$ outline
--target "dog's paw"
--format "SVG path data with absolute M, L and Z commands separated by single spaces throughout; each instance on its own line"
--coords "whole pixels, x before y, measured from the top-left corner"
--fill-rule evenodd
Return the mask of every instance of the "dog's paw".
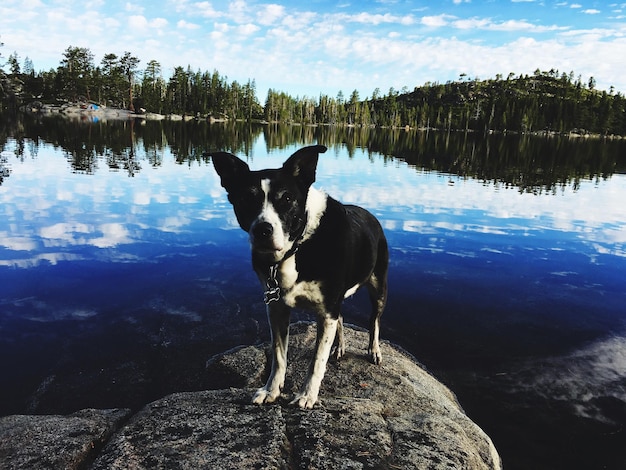
M 252 399 L 252 403 L 255 404 L 273 403 L 277 399 L 280 394 L 280 390 L 273 392 L 264 387 L 258 389 Z
M 369 353 L 372 363 L 376 365 L 380 365 L 382 361 L 382 355 L 380 349 L 381 348 L 374 348 L 369 350 Z
M 380 365 L 382 361 L 382 356 L 380 352 L 380 351 L 376 353 L 373 353 L 371 357 L 372 358 L 372 362 L 376 365 Z
M 295 395 L 295 398 L 289 403 L 293 406 L 297 406 L 302 409 L 312 409 L 317 401 L 317 395 L 313 397 L 304 393 L 299 393 Z
M 345 347 L 342 345 L 338 345 L 333 348 L 331 355 L 334 360 L 338 360 L 342 358 L 345 354 Z

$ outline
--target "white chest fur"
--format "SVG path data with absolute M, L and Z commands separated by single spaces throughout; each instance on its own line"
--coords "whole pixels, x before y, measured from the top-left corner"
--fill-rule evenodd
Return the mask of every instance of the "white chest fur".
M 283 301 L 290 307 L 294 307 L 298 304 L 304 302 L 315 307 L 322 308 L 323 304 L 323 297 L 320 282 L 316 281 L 298 281 L 298 272 L 296 268 L 295 256 L 292 256 L 283 262 L 279 269 L 279 282 Z

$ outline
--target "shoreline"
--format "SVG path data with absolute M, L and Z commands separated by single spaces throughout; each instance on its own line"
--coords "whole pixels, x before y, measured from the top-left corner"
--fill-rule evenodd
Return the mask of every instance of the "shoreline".
M 164 114 L 149 112 L 137 112 L 125 109 L 111 108 L 101 105 L 86 103 L 78 103 L 58 105 L 35 103 L 24 107 L 25 112 L 32 114 L 39 114 L 44 116 L 59 115 L 70 118 L 76 118 L 89 117 L 106 120 L 123 120 L 136 119 L 150 121 L 168 120 L 173 121 L 205 121 L 211 123 L 223 123 L 234 121 L 226 117 L 216 117 L 209 115 L 197 115 Z M 335 126 L 359 129 L 388 129 L 409 132 L 413 131 L 422 132 L 445 132 L 478 133 L 474 129 L 445 129 L 433 127 L 416 127 L 408 125 L 394 127 L 382 126 L 378 127 L 374 126 L 365 127 L 352 124 L 308 123 L 256 120 L 252 120 L 255 124 L 270 125 L 304 126 L 313 127 L 325 126 L 330 127 Z M 594 139 L 621 140 L 626 138 L 625 136 L 611 134 L 605 135 L 590 133 L 576 129 L 564 132 L 554 131 L 549 129 L 534 131 L 497 130 L 489 129 L 484 131 L 485 134 L 520 135 L 528 135 L 544 137 L 565 137 L 573 139 Z M 234 120 L 238 122 L 243 120 Z

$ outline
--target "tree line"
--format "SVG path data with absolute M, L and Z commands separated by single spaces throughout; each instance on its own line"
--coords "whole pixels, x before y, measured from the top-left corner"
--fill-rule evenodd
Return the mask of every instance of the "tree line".
M 403 127 L 431 129 L 513 132 L 571 132 L 626 135 L 626 97 L 612 88 L 608 92 L 597 90 L 593 76 L 586 81 L 570 72 L 536 70 L 532 75 L 498 75 L 492 79 L 482 80 L 461 74 L 458 80 L 443 84 L 430 82 L 410 90 L 406 87 L 399 91 L 391 88 L 384 94 L 377 88 L 367 98 L 361 98 L 356 89 L 347 97 L 340 91 L 337 96 L 299 97 L 274 89 L 268 90 L 264 104 L 258 100 L 255 81 L 250 79 L 245 83 L 230 81 L 216 70 L 204 71 L 176 66 L 168 79 L 164 78 L 161 63 L 151 59 L 143 69 L 139 68 L 140 60 L 129 52 L 121 54 L 107 53 L 97 65 L 93 53 L 87 48 L 69 46 L 64 52 L 59 67 L 47 71 L 35 72 L 32 62 L 27 56 L 21 65 L 18 53 L 11 54 L 6 62 L 7 71 L 0 70 L 0 94 L 4 110 L 34 100 L 43 102 L 87 100 L 113 107 L 164 114 L 178 114 L 239 120 L 310 124 L 345 125 L 363 127 Z
M 70 46 L 65 50 L 58 68 L 35 73 L 31 59 L 25 58 L 23 69 L 15 52 L 7 58 L 8 71 L 5 75 L 5 82 L 10 82 L 4 88 L 3 99 L 4 107 L 35 100 L 45 103 L 59 101 L 91 101 L 110 107 L 137 111 L 142 110 L 163 114 L 210 115 L 238 119 L 258 119 L 263 117 L 263 110 L 256 97 L 255 81 L 251 80 L 244 84 L 234 81 L 230 82 L 216 71 L 210 72 L 194 71 L 190 68 L 176 67 L 168 80 L 164 78 L 161 64 L 155 60 L 150 60 L 143 70 L 139 69 L 140 60 L 127 51 L 120 55 L 107 52 L 96 66 L 94 54 L 87 48 Z

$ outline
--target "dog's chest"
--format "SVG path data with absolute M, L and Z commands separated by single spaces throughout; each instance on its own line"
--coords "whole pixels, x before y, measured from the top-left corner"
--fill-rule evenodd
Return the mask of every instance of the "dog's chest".
M 312 308 L 321 307 L 324 302 L 320 281 L 306 281 L 298 280 L 299 273 L 296 268 L 295 256 L 292 256 L 281 264 L 278 271 L 278 279 L 282 298 L 285 304 L 291 307 L 307 307 Z

